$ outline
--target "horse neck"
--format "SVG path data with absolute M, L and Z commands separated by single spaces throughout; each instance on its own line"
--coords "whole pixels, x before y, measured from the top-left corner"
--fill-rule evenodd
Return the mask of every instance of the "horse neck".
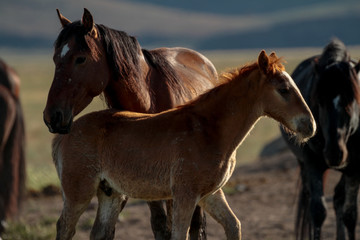
M 149 90 L 146 82 L 146 78 L 149 72 L 149 68 L 144 58 L 143 54 L 139 52 L 139 69 L 133 69 L 134 73 L 129 76 L 122 77 L 116 78 L 111 75 L 107 86 L 104 91 L 104 96 L 107 103 L 109 107 L 120 109 L 124 109 L 132 111 L 141 112 L 148 112 L 151 106 L 151 102 Z
M 210 132 L 217 131 L 217 136 L 222 136 L 218 139 L 223 142 L 218 145 L 225 147 L 230 154 L 238 147 L 250 131 L 257 121 L 263 114 L 263 108 L 260 95 L 260 87 L 258 79 L 260 79 L 261 75 L 259 71 L 255 70 L 245 77 L 239 79 L 235 79 L 212 90 L 200 101 L 201 103 L 194 106 L 198 114 L 208 119 L 208 122 L 214 122 L 215 126 L 211 126 Z

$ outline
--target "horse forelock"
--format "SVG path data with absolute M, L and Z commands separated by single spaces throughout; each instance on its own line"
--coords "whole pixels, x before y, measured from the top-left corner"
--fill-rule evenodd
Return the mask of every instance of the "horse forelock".
M 357 75 L 354 69 L 351 65 L 350 61 L 336 62 L 328 66 L 324 69 L 320 70 L 319 75 L 319 79 L 316 88 L 316 95 L 320 102 L 325 102 L 333 99 L 338 96 L 340 96 L 342 105 L 349 111 L 351 107 L 354 100 L 360 105 L 360 88 L 358 80 Z
M 324 68 L 329 65 L 335 62 L 346 61 L 350 61 L 350 57 L 347 51 L 346 47 L 343 42 L 338 39 L 335 38 L 325 47 L 319 59 L 318 65 L 319 63 L 320 68 Z
M 80 21 L 76 21 L 67 25 L 62 29 L 54 43 L 55 50 L 61 47 L 66 43 L 73 37 L 75 39 L 78 49 L 83 50 L 89 50 L 90 48 L 87 41 L 85 39 L 86 31 L 84 27 Z

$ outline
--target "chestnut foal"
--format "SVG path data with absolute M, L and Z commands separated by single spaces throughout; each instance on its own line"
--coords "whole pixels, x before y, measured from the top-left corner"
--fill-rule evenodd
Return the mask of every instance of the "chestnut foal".
M 111 109 L 88 114 L 75 121 L 69 134 L 56 136 L 53 142 L 53 156 L 63 191 L 64 207 L 57 225 L 57 239 L 71 239 L 75 233 L 75 226 L 80 216 L 87 207 L 93 196 L 100 192 L 113 191 L 106 196 L 98 194 L 104 204 L 99 207 L 91 237 L 95 239 L 101 239 L 111 231 L 122 208 L 122 201 L 129 197 L 150 200 L 173 199 L 173 207 L 171 240 L 186 240 L 193 212 L 197 204 L 202 207 L 223 226 L 228 239 L 241 239 L 240 222 L 230 208 L 221 189 L 229 179 L 236 165 L 235 152 L 259 118 L 268 116 L 278 121 L 289 131 L 295 133 L 298 141 L 304 141 L 315 133 L 316 126 L 312 114 L 291 77 L 284 71 L 284 67 L 274 53 L 269 56 L 262 50 L 257 62 L 231 72 L 223 74 L 224 83 L 208 92 L 186 105 L 157 114 L 145 114 Z

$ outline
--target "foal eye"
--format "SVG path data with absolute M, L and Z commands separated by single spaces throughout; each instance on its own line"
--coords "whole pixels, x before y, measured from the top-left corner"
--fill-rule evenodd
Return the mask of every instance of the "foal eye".
M 84 63 L 86 59 L 85 57 L 78 57 L 77 59 L 76 57 L 75 64 L 77 64 L 78 65 Z

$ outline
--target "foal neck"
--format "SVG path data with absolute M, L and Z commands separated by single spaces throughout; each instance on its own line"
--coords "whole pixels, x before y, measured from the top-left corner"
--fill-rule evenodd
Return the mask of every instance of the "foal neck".
M 221 138 L 224 142 L 223 146 L 228 146 L 234 151 L 250 131 L 257 121 L 263 114 L 262 104 L 260 95 L 261 85 L 260 79 L 263 77 L 259 70 L 254 70 L 245 74 L 237 75 L 233 75 L 229 81 L 211 90 L 197 100 L 193 102 L 194 110 L 199 115 L 211 122 L 215 123 L 214 129 L 210 131 L 218 131 L 218 136 L 222 136 Z

